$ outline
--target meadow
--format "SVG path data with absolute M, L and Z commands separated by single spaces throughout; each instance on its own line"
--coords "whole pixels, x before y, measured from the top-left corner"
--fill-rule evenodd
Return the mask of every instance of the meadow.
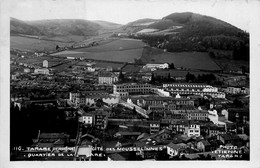
M 118 51 L 129 50 L 142 48 L 147 45 L 143 42 L 139 40 L 131 39 L 112 39 L 114 40 L 109 39 L 106 41 L 108 41 L 107 43 L 103 42 L 105 44 L 101 44 L 96 46 L 86 48 L 74 49 L 71 51 L 88 52 L 99 52 L 114 51 Z
M 165 52 L 161 51 L 158 49 L 145 48 L 145 50 L 150 50 L 148 51 L 144 51 L 145 54 L 142 56 L 142 60 L 147 63 L 174 63 L 175 67 L 182 67 L 186 69 L 208 70 L 221 70 L 221 69 L 210 57 L 207 52 Z
M 89 59 L 118 62 L 129 62 L 133 63 L 135 59 L 137 59 L 141 58 L 143 50 L 144 45 L 146 44 L 139 40 L 125 39 L 112 39 L 114 40 L 109 39 L 107 43 L 103 43 L 99 45 L 91 47 L 82 48 L 64 51 L 58 53 L 52 54 L 52 56 L 71 57 L 75 57 L 77 58 L 82 57 L 88 59 Z
M 21 50 L 38 51 L 52 51 L 56 50 L 56 45 L 59 45 L 60 47 L 69 46 L 74 43 L 68 43 L 56 41 L 42 40 L 34 38 L 25 37 L 19 36 L 10 36 L 10 47 L 13 48 Z

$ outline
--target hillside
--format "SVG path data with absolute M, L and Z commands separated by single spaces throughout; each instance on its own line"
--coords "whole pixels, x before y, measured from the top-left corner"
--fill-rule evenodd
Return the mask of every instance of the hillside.
M 212 17 L 202 15 L 189 12 L 183 13 L 174 13 L 169 15 L 165 17 L 160 20 L 154 21 L 154 23 L 144 26 L 136 26 L 134 31 L 129 33 L 135 33 L 135 30 L 141 31 L 147 29 L 157 29 L 157 32 L 140 33 L 132 37 L 142 39 L 150 45 L 156 47 L 160 48 L 165 49 L 170 52 L 189 51 L 208 51 L 212 49 L 221 50 L 233 51 L 232 59 L 245 60 L 249 60 L 249 34 L 234 26 L 230 24 Z M 127 27 L 126 25 L 125 29 L 130 30 L 131 26 Z M 218 53 L 214 53 L 211 55 L 219 55 Z
M 147 27 L 151 24 L 156 23 L 154 22 L 159 21 L 155 19 L 145 18 L 146 19 L 141 19 L 134 21 L 122 26 L 118 31 L 123 31 L 129 33 L 135 33 Z
M 98 35 L 98 31 L 108 29 L 118 28 L 120 25 L 113 23 L 101 21 L 90 21 L 78 19 L 56 19 L 50 20 L 28 21 L 22 21 L 11 17 L 10 22 L 11 32 L 10 30 L 11 35 L 18 34 L 34 35 L 37 36 L 39 35 L 44 36 L 66 36 L 70 35 L 79 36 L 93 36 Z
M 14 18 L 10 18 L 10 31 L 11 35 L 14 34 L 19 34 L 36 35 L 44 35 L 44 34 L 41 30 L 36 27 L 25 22 Z

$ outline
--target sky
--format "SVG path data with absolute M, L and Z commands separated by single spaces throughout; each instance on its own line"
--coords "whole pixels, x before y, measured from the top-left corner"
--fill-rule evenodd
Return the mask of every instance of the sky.
M 204 15 L 208 15 L 227 22 L 243 30 L 249 31 L 249 16 L 250 8 L 247 0 L 234 0 L 236 1 L 228 0 L 18 0 L 11 0 L 10 16 L 12 17 L 23 20 L 61 19 L 75 19 L 98 20 L 102 20 L 121 24 L 125 24 L 139 19 L 146 18 L 160 19 L 174 12 L 192 12 Z

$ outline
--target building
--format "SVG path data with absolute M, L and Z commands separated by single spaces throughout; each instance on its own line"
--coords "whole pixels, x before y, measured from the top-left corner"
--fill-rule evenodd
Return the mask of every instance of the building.
M 225 131 L 225 127 L 211 126 L 210 126 L 208 130 L 208 133 L 209 137 L 216 136 L 220 134 L 225 134 L 226 132 Z
M 91 91 L 75 92 L 70 92 L 69 95 L 69 99 L 71 102 L 72 103 L 76 105 L 85 105 L 89 103 L 87 102 L 92 102 L 92 100 L 94 101 L 99 100 L 97 99 L 102 99 L 103 96 L 109 96 L 108 92 L 104 91 L 96 90 L 95 91 Z M 90 100 L 88 99 L 92 99 Z
M 206 95 L 208 95 L 214 98 L 225 98 L 225 93 L 223 92 L 219 92 L 217 87 L 214 87 L 206 84 L 188 83 L 166 83 L 162 85 L 164 90 L 169 92 L 173 95 L 178 95 L 176 94 L 185 95 L 191 95 L 191 94 L 203 96 Z
M 94 124 L 94 118 L 95 116 L 93 114 L 89 113 L 84 113 L 82 116 L 82 123 L 85 125 L 93 126 Z
M 168 69 L 169 67 L 168 63 L 163 63 L 161 64 L 147 64 L 142 68 L 151 69 Z
M 147 82 L 151 81 L 152 75 L 151 73 L 144 73 L 146 74 L 142 74 L 142 80 Z
M 180 155 L 182 147 L 178 145 L 171 142 L 171 144 L 170 142 L 167 146 L 167 154 L 171 157 L 175 156 Z
M 211 144 L 206 140 L 202 140 L 198 142 L 197 145 L 197 149 L 202 152 L 206 152 L 211 151 Z
M 150 125 L 150 134 L 154 134 L 159 132 L 160 130 L 160 122 L 154 121 L 155 122 L 150 122 L 149 127 Z
M 137 99 L 137 105 L 141 107 L 145 107 L 149 108 L 149 106 L 151 106 L 150 108 L 157 108 L 156 106 L 160 107 L 164 106 L 165 110 L 169 110 L 184 109 L 194 109 L 194 101 L 193 99 L 185 98 L 164 97 L 154 96 L 148 96 L 146 97 L 141 97 Z
M 86 105 L 90 105 L 90 106 L 94 104 L 96 104 L 97 100 L 99 100 L 99 99 L 103 101 L 105 103 L 109 105 L 111 105 L 118 104 L 119 102 L 119 97 L 112 95 L 104 95 L 100 96 L 88 96 L 85 98 L 86 102 Z
M 47 68 L 44 68 L 40 69 L 35 69 L 34 72 L 36 74 L 42 74 L 49 75 L 49 70 Z
M 118 77 L 112 73 L 106 72 L 107 73 L 103 73 L 99 75 L 98 79 L 98 83 L 101 84 L 109 84 L 109 85 L 113 84 L 118 81 Z
M 170 97 L 170 92 L 165 91 L 162 89 L 157 88 L 153 88 L 152 87 L 151 92 L 156 94 L 162 97 Z
M 95 127 L 100 130 L 105 130 L 107 128 L 108 122 L 108 113 L 102 110 L 98 110 L 92 113 L 95 115 L 94 121 L 95 123 Z
M 169 126 L 171 130 L 177 134 L 184 134 L 185 130 L 185 127 L 188 126 L 189 123 L 188 120 L 176 120 L 178 121 L 174 120 L 171 120 L 170 122 L 170 126 Z
M 184 135 L 188 135 L 186 136 L 190 137 L 194 136 L 199 137 L 200 135 L 200 125 L 196 124 L 188 124 L 190 125 L 183 127 L 185 128 L 184 133 Z
M 208 118 L 208 111 L 204 110 L 189 110 L 187 111 L 186 112 L 186 116 L 188 117 L 185 117 L 189 120 L 199 120 L 206 121 Z
M 24 73 L 30 73 L 30 69 L 29 68 L 25 68 L 24 71 Z
M 143 84 L 139 83 L 141 84 L 135 83 L 125 83 L 123 84 L 114 84 L 113 87 L 113 93 L 115 94 L 119 93 L 118 94 L 123 97 L 130 95 L 128 94 L 146 94 L 150 93 L 151 89 L 151 85 L 149 84 Z
M 241 140 L 239 137 L 240 136 L 228 134 L 220 134 L 217 136 L 217 140 L 221 141 L 222 143 L 226 145 L 227 144 L 237 145 Z
M 43 61 L 43 66 L 44 68 L 48 68 L 48 61 L 46 60 Z

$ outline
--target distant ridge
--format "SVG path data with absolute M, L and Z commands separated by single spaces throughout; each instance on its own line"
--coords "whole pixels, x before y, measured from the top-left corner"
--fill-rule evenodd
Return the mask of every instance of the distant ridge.
M 10 18 L 10 31 L 11 35 L 16 34 L 36 35 L 55 36 L 80 35 L 78 36 L 90 36 L 97 35 L 99 30 L 105 29 L 109 29 L 118 28 L 120 25 L 114 23 L 102 21 L 89 21 L 81 19 L 59 19 L 47 20 L 29 21 L 25 21 L 19 20 L 15 18 Z

